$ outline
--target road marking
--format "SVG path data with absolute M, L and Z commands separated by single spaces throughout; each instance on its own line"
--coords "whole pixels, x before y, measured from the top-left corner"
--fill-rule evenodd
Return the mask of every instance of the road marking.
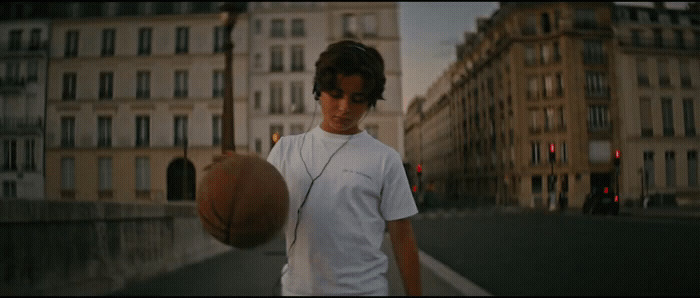
M 452 270 L 447 266 L 432 257 L 421 250 L 419 250 L 419 257 L 421 264 L 427 267 L 437 275 L 456 289 L 464 295 L 467 296 L 491 296 L 493 295 L 472 282 Z

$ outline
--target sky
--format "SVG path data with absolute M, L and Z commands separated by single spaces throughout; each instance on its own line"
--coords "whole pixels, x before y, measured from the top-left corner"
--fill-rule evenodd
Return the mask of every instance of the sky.
M 491 17 L 498 7 L 498 2 L 399 2 L 399 20 L 401 41 L 402 79 L 402 85 L 403 107 L 405 111 L 410 100 L 417 95 L 424 95 L 428 89 L 456 58 L 456 52 L 455 45 L 464 41 L 464 31 L 475 31 L 476 17 Z M 667 2 L 667 8 L 684 8 L 687 2 Z M 651 2 L 625 2 L 624 5 L 651 6 Z

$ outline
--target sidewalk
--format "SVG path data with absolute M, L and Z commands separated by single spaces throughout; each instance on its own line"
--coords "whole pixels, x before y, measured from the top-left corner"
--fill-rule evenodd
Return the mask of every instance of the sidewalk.
M 281 268 L 285 261 L 283 239 L 275 238 L 271 242 L 252 250 L 241 250 L 233 249 L 198 263 L 182 267 L 172 272 L 166 273 L 145 281 L 141 281 L 128 284 L 124 288 L 108 295 L 126 296 L 280 296 L 279 276 Z M 476 296 L 485 296 L 490 294 L 448 268 L 425 253 L 420 252 L 422 288 L 424 295 L 435 296 Z M 391 296 L 405 296 L 402 283 L 392 251 L 388 234 L 386 234 L 384 244 L 382 248 L 390 258 L 390 266 L 387 274 Z

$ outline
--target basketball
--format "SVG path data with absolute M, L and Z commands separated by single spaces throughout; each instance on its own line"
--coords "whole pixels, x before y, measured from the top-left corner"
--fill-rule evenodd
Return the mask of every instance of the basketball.
M 255 155 L 243 155 L 233 154 L 211 165 L 201 181 L 196 196 L 198 213 L 204 229 L 214 237 L 223 243 L 238 248 L 246 249 L 256 247 L 269 241 L 282 227 L 286 223 L 289 201 L 289 196 L 286 184 L 282 176 L 273 165 Z

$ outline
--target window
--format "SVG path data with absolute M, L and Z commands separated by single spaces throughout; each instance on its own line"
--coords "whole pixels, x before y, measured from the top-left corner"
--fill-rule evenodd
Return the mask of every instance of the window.
M 688 186 L 693 187 L 697 187 L 698 185 L 698 162 L 697 151 L 688 151 L 687 153 L 688 169 Z
M 561 130 L 565 130 L 566 126 L 565 116 L 565 112 L 564 107 L 559 107 L 558 110 L 559 120 L 559 124 L 558 128 Z
M 35 151 L 36 143 L 34 139 L 27 139 L 29 140 L 25 140 L 25 146 L 24 165 L 24 169 L 27 171 L 34 171 L 36 170 L 36 166 Z
M 584 40 L 584 50 L 583 48 L 584 62 L 586 64 L 601 64 L 605 62 L 605 57 L 603 50 L 603 45 L 602 41 L 598 40 Z
M 183 70 L 180 70 L 175 72 L 175 82 L 174 97 L 177 98 L 184 98 L 188 97 L 188 72 Z
M 108 116 L 99 116 L 98 119 L 98 126 L 97 124 L 98 130 L 98 147 L 111 147 L 112 143 L 112 118 Z
M 224 72 L 221 70 L 215 70 L 213 71 L 212 80 L 212 97 L 215 98 L 223 97 L 224 93 Z
M 687 60 L 683 60 L 679 61 L 679 71 L 681 87 L 684 88 L 692 88 L 691 77 L 689 68 L 689 64 Z
M 540 47 L 540 60 L 542 64 L 546 64 L 549 63 L 549 55 L 550 57 L 549 50 L 549 46 L 545 44 L 541 44 Z
M 537 21 L 536 16 L 532 15 L 527 15 L 524 22 L 521 33 L 523 35 L 536 35 L 537 33 Z
M 650 151 L 644 151 L 643 156 L 644 154 L 644 184 L 649 188 L 653 187 L 655 185 L 654 180 L 655 182 L 654 163 L 654 152 Z
M 17 190 L 16 181 L 7 180 L 3 180 L 3 197 L 5 198 L 12 199 L 17 198 Z
M 13 140 L 4 140 L 3 145 L 4 149 L 3 150 L 3 170 L 9 170 L 13 171 L 17 170 L 17 145 L 16 140 L 12 139 Z
M 270 55 L 271 59 L 270 70 L 272 72 L 279 72 L 283 71 L 283 53 L 282 46 L 272 46 L 270 50 Z
M 641 137 L 653 137 L 653 121 L 652 115 L 651 102 L 650 98 L 646 97 L 641 97 L 639 106 L 640 110 L 640 117 Z
M 100 72 L 99 93 L 99 100 L 108 100 L 113 98 L 113 82 L 114 76 L 113 72 Z
M 695 47 L 696 49 L 700 49 L 700 31 L 694 31 L 695 41 Z
M 10 30 L 9 35 L 8 51 L 17 51 L 21 49 L 22 31 L 23 30 Z
M 539 149 L 540 145 L 539 141 L 534 141 L 536 142 L 531 142 L 531 163 L 534 164 L 539 164 L 540 162 L 540 153 Z
M 601 72 L 593 71 L 586 71 L 586 95 L 590 97 L 603 97 L 607 98 L 609 95 L 607 85 L 607 79 L 605 74 Z
M 65 101 L 71 100 L 71 101 L 76 99 L 76 73 L 64 73 L 63 78 L 63 84 L 62 99 Z
M 676 173 L 675 156 L 675 152 L 673 151 L 666 151 L 665 153 L 666 169 L 666 186 L 669 187 L 675 187 L 676 185 Z
M 115 43 L 115 29 L 104 29 L 102 32 L 102 46 L 101 55 L 104 57 L 108 56 L 112 56 L 114 55 Z
M 223 26 L 216 26 L 215 28 L 214 26 L 213 37 L 214 43 L 213 48 L 213 52 L 216 53 L 223 53 L 224 51 L 225 29 Z
M 292 25 L 291 32 L 291 36 L 296 37 L 301 37 L 305 36 L 305 31 L 304 20 L 302 19 L 293 19 L 291 25 Z
M 560 151 L 561 153 L 561 162 L 566 163 L 568 162 L 568 157 L 567 144 L 566 142 L 562 142 Z
M 379 128 L 377 124 L 367 124 L 366 126 L 365 124 L 365 129 L 369 135 L 376 139 L 380 139 L 378 137 Z
M 664 47 L 664 43 L 663 39 L 662 30 L 660 29 L 653 29 L 653 34 L 654 40 L 653 40 L 655 48 L 662 48 Z
M 589 107 L 589 120 L 588 118 L 589 126 L 589 130 L 593 131 L 600 130 L 606 130 L 610 128 L 608 107 L 603 105 L 594 105 Z
M 556 62 L 562 61 L 561 60 L 561 54 L 559 44 L 558 42 L 554 42 L 553 45 L 553 61 Z
M 152 28 L 140 28 L 139 31 L 139 40 L 138 55 L 150 55 L 151 53 L 151 44 Z
M 564 94 L 564 90 L 563 84 L 564 86 L 563 77 L 561 73 L 557 73 L 556 75 L 557 91 L 557 95 L 559 96 L 563 96 Z
M 553 129 L 554 123 L 553 124 L 554 116 L 554 108 L 545 108 L 545 120 L 544 127 L 545 131 L 550 131 Z
M 254 64 L 254 68 L 258 69 L 262 67 L 262 57 L 260 53 L 256 53 L 254 57 L 254 61 L 253 66 Z
M 100 157 L 98 160 L 98 189 L 100 193 L 110 191 L 112 191 L 112 157 Z
M 61 191 L 75 191 L 75 159 L 71 157 L 65 157 L 61 159 Z
M 20 76 L 20 63 L 18 62 L 7 62 L 6 65 L 6 72 L 5 79 L 6 83 L 11 84 L 17 84 L 21 85 L 22 80 Z
M 535 65 L 536 61 L 535 51 L 534 46 L 530 45 L 526 45 L 528 46 L 525 46 L 525 64 L 526 66 L 530 66 Z
M 684 39 L 682 30 L 674 30 L 674 35 L 676 47 L 679 49 L 685 49 L 685 41 Z
M 551 27 L 550 23 L 549 14 L 547 13 L 542 13 L 541 16 L 541 20 L 542 32 L 545 33 L 550 33 L 551 31 Z
M 692 98 L 683 99 L 684 127 L 685 125 L 685 136 L 692 137 L 696 135 L 695 125 L 694 112 L 694 106 Z
M 532 176 L 531 182 L 532 181 L 531 185 L 532 189 L 532 193 L 541 193 L 543 188 L 542 187 L 542 176 L 538 176 Z
M 271 125 L 270 128 L 270 148 L 273 148 L 275 144 L 283 135 L 283 126 L 281 125 Z
M 642 34 L 641 30 L 631 30 L 630 32 L 632 45 L 637 46 L 637 47 L 642 46 L 642 40 L 641 36 Z
M 303 81 L 299 81 L 295 82 L 291 82 L 290 89 L 291 98 L 290 111 L 292 113 L 304 113 L 304 104 L 303 100 L 304 96 L 303 87 Z
M 174 146 L 186 146 L 188 137 L 187 130 L 188 132 L 188 123 L 187 125 L 188 120 L 187 116 L 174 116 Z
M 282 82 L 270 82 L 270 114 L 283 114 L 282 93 Z
M 176 28 L 176 46 L 175 53 L 177 54 L 181 54 L 188 53 L 189 35 L 189 28 L 187 27 L 180 27 Z
M 262 96 L 260 91 L 255 91 L 254 96 L 254 109 L 256 110 L 260 110 L 261 108 L 261 104 L 262 98 L 261 98 Z
M 660 59 L 659 61 L 658 59 L 658 69 L 659 85 L 662 87 L 671 87 L 670 77 L 669 72 L 669 68 L 668 61 L 664 59 Z
M 135 176 L 135 180 L 136 191 L 150 191 L 150 161 L 148 157 L 137 157 L 135 161 L 135 169 L 136 171 Z
M 545 98 L 552 97 L 554 94 L 554 88 L 553 83 L 554 85 L 554 77 L 550 75 L 548 75 L 544 77 L 544 82 L 543 80 L 544 86 L 544 96 Z
M 674 134 L 673 116 L 672 103 L 672 98 L 661 98 L 662 110 L 663 132 L 663 136 L 673 136 Z
M 254 25 L 253 29 L 255 34 L 258 35 L 262 33 L 262 21 L 259 19 L 255 19 L 254 24 Z
M 533 109 L 529 111 L 530 113 L 530 120 L 531 118 L 530 125 L 530 132 L 538 132 L 539 128 L 538 127 L 538 119 L 539 111 L 535 109 Z
M 357 31 L 357 19 L 355 15 L 353 14 L 344 14 L 342 17 L 342 30 L 343 37 L 349 38 L 356 37 Z
M 272 19 L 271 22 L 270 33 L 270 37 L 284 37 L 284 20 L 280 19 Z
M 27 63 L 27 82 L 37 82 L 38 78 L 38 62 L 35 60 L 29 60 Z
M 75 145 L 75 117 L 61 117 L 61 147 L 66 148 L 73 148 Z
M 220 115 L 216 115 L 212 116 L 212 145 L 214 146 L 221 145 L 222 135 L 222 120 Z
M 79 36 L 78 31 L 70 30 L 72 31 L 67 31 L 65 35 L 65 42 L 64 57 L 67 58 L 73 57 L 77 57 L 78 51 L 78 40 Z
M 363 33 L 364 37 L 376 37 L 377 35 L 377 18 L 376 14 L 366 14 L 362 16 Z
M 535 77 L 532 77 L 528 78 L 528 83 L 527 98 L 532 100 L 537 99 L 538 95 L 538 87 L 537 78 Z
M 292 57 L 291 66 L 291 71 L 304 71 L 304 47 L 299 45 L 296 45 L 291 47 L 291 59 Z
M 41 49 L 41 29 L 37 28 L 35 28 L 31 30 L 30 35 L 29 46 L 29 50 L 37 50 Z
M 643 87 L 648 87 L 649 85 L 649 80 L 646 59 L 645 59 L 640 58 L 636 59 L 636 66 L 637 76 L 638 86 Z
M 150 144 L 150 116 L 136 116 L 136 134 L 135 147 L 148 147 Z
M 137 83 L 136 98 L 139 99 L 146 99 L 150 98 L 150 72 L 148 71 L 138 71 L 137 74 Z
M 578 29 L 593 29 L 597 28 L 596 14 L 594 9 L 576 9 L 574 19 L 574 27 Z

